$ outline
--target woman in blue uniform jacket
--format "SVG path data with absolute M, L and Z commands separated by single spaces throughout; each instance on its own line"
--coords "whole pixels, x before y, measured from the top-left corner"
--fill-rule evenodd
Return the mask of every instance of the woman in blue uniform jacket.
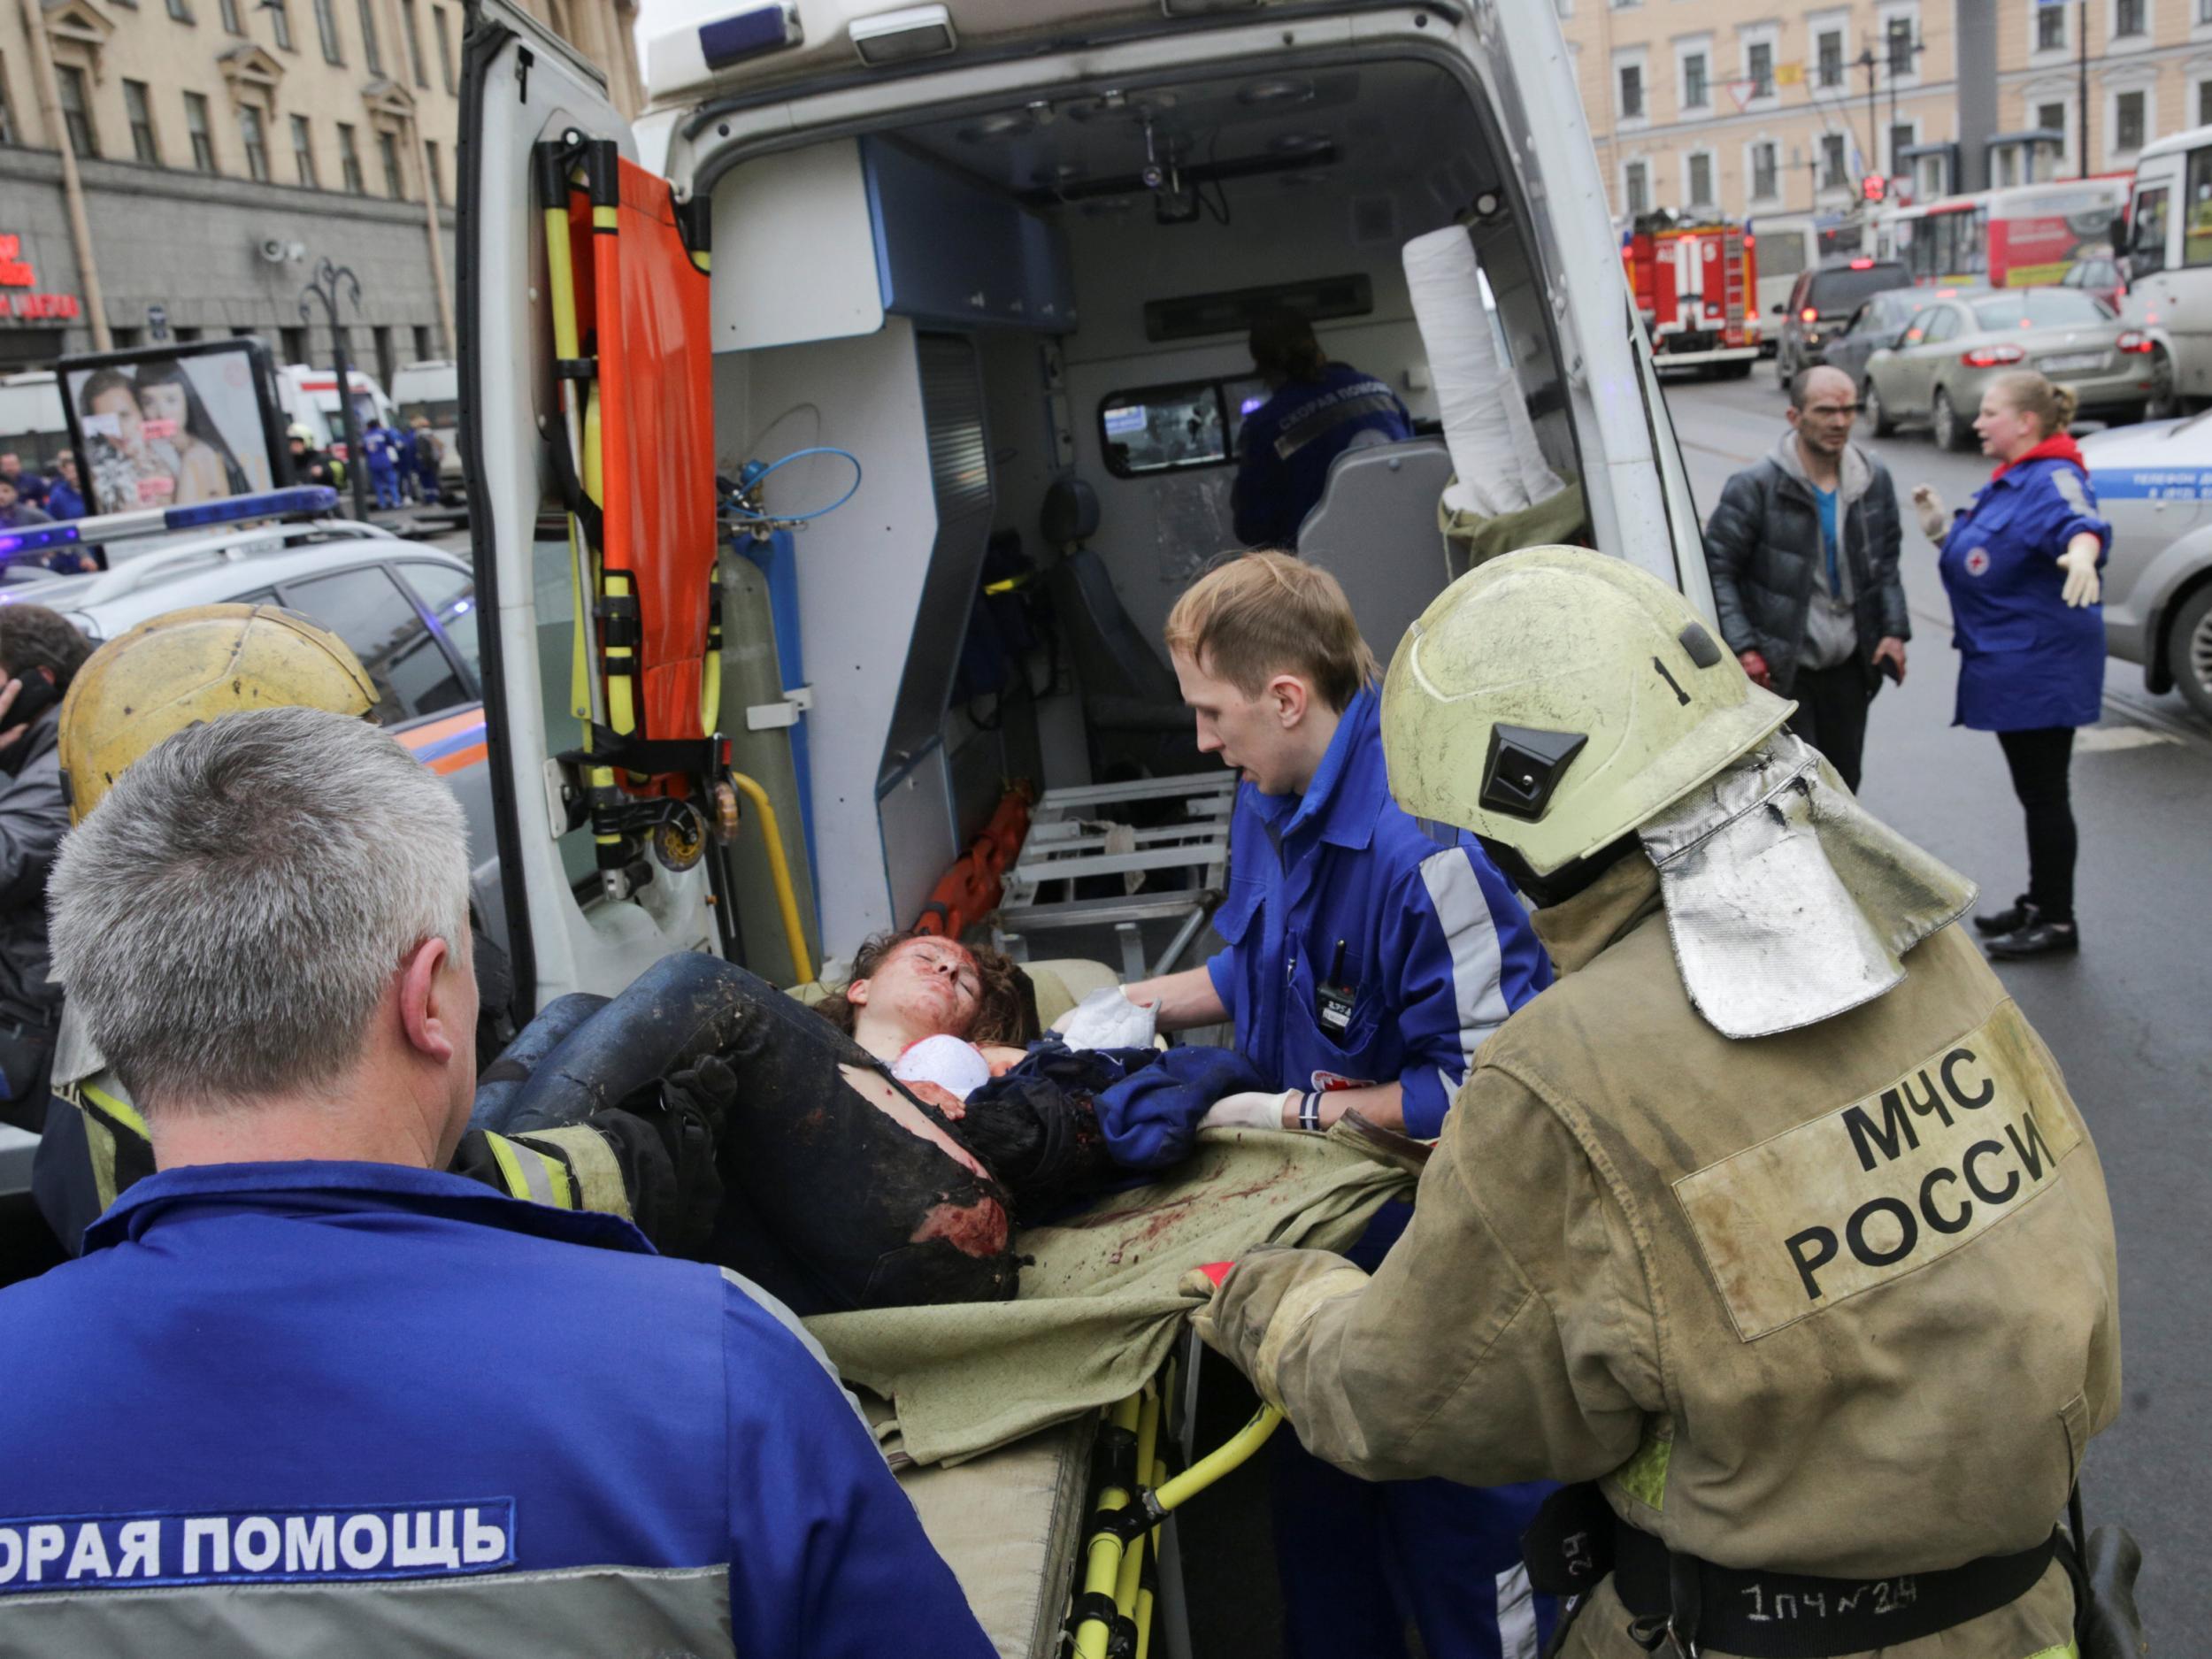
M 2066 429 L 2075 411 L 2075 394 L 2031 371 L 2002 374 L 1986 389 L 1975 426 L 1985 453 L 1999 461 L 1990 482 L 1957 513 L 1945 534 L 1940 503 L 1927 485 L 1913 492 L 1925 530 L 1941 543 L 1939 570 L 1950 600 L 1961 662 L 1955 724 L 1998 733 L 2027 820 L 2029 888 L 2005 910 L 1974 918 L 1993 956 L 2018 957 L 2078 949 L 2072 884 L 2078 842 L 2067 775 L 2075 729 L 2100 717 L 2106 649 L 2097 570 L 2110 549 L 2111 527 L 2098 513 L 2085 461 Z

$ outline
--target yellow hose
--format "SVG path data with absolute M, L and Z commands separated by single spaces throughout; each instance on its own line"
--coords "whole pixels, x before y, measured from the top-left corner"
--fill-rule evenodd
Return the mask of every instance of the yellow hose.
M 1284 1418 L 1279 1408 L 1264 1404 L 1236 1435 L 1152 1494 L 1152 1505 L 1160 1514 L 1167 1513 L 1246 1463 L 1266 1442 Z
M 772 878 L 798 984 L 813 980 L 816 973 L 806 942 L 795 895 L 774 809 L 764 787 L 749 775 L 732 771 L 731 782 L 747 796 L 760 818 L 769 858 Z

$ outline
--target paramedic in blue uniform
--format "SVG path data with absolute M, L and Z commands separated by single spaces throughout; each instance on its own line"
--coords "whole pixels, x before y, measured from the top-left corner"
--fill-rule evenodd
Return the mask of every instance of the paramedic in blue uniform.
M 465 821 L 449 789 L 389 737 L 356 718 L 283 707 L 188 726 L 135 763 L 65 841 L 51 887 L 57 957 L 73 1005 L 149 1121 L 157 1171 L 133 1185 L 87 1233 L 84 1256 L 0 1296 L 0 1648 L 19 1653 L 548 1653 L 874 1655 L 894 1651 L 989 1659 L 992 1650 L 834 1374 L 780 1305 L 717 1268 L 660 1258 L 625 1221 L 518 1202 L 443 1171 L 472 1104 L 474 1015 Z
M 1478 1048 L 1508 1015 L 1549 984 L 1550 965 L 1513 890 L 1468 834 L 1440 846 L 1389 798 L 1380 736 L 1375 663 L 1333 576 L 1281 553 L 1250 553 L 1216 568 L 1182 596 L 1169 618 L 1166 641 L 1202 749 L 1240 772 L 1227 896 L 1212 919 L 1228 947 L 1204 966 L 1127 987 L 1131 1000 L 1159 1004 L 1161 1025 L 1172 1030 L 1234 1020 L 1237 1047 L 1275 1088 L 1221 1102 L 1207 1123 L 1323 1129 L 1348 1110 L 1420 1139 L 1435 1139 Z M 1537 1609 L 1522 1575 L 1519 1538 L 1551 1487 L 1547 1482 L 1481 1492 L 1439 1479 L 1373 1484 L 1337 1471 L 1281 1436 L 1274 1472 L 1274 1527 L 1288 1655 L 1402 1655 L 1404 1624 L 1414 1622 L 1432 1659 L 1535 1653 Z M 1409 1210 L 1391 1205 L 1350 1256 L 1372 1269 L 1403 1230 Z
M 1304 518 L 1322 498 L 1332 462 L 1356 442 L 1395 442 L 1413 436 L 1409 415 L 1388 385 L 1345 364 L 1328 361 L 1306 319 L 1292 311 L 1277 309 L 1256 318 L 1248 341 L 1254 362 L 1271 395 L 1243 423 L 1238 442 L 1241 455 L 1232 495 L 1234 534 L 1248 547 L 1293 549 Z
M 2008 909 L 1973 918 L 1992 956 L 2020 958 L 2079 949 L 2073 887 L 2078 837 L 2070 806 L 2069 772 L 2075 731 L 2101 718 L 2106 649 L 2098 572 L 2111 546 L 2112 526 L 2098 511 L 2085 459 L 2068 432 L 2076 395 L 2030 370 L 2000 375 L 1985 390 L 1975 426 L 1985 453 L 1999 462 L 1989 483 L 1947 524 L 1933 489 L 1923 485 L 1913 493 L 1925 532 L 1941 545 L 1939 570 L 1951 605 L 1961 661 L 1954 724 L 1998 734 L 2026 821 L 2029 885 Z

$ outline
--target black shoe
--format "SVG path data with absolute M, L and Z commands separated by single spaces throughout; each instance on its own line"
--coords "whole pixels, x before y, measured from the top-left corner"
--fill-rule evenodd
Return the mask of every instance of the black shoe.
M 2036 920 L 2015 931 L 1987 941 L 1985 949 L 1993 958 L 2016 959 L 2048 954 L 2077 951 L 2079 948 L 2078 928 L 2074 923 L 2056 923 Z
M 1984 935 L 1999 935 L 2014 933 L 2032 925 L 2039 915 L 2038 908 L 2031 902 L 2024 894 L 2016 897 L 2010 908 L 1991 915 L 1977 915 L 1972 918 L 1975 928 Z

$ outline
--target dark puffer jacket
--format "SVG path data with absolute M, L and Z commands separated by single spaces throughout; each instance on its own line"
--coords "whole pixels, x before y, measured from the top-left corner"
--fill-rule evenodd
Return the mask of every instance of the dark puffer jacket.
M 1705 529 L 1704 545 L 1720 627 L 1732 651 L 1757 650 L 1766 658 L 1778 692 L 1786 695 L 1795 679 L 1815 582 L 1824 563 L 1818 504 L 1795 458 L 1778 450 L 1731 478 Z M 1854 448 L 1847 457 L 1841 540 L 1850 564 L 1858 660 L 1872 685 L 1879 672 L 1871 661 L 1874 647 L 1884 638 L 1910 639 L 1909 619 L 1898 566 L 1901 534 L 1894 488 L 1882 464 Z

